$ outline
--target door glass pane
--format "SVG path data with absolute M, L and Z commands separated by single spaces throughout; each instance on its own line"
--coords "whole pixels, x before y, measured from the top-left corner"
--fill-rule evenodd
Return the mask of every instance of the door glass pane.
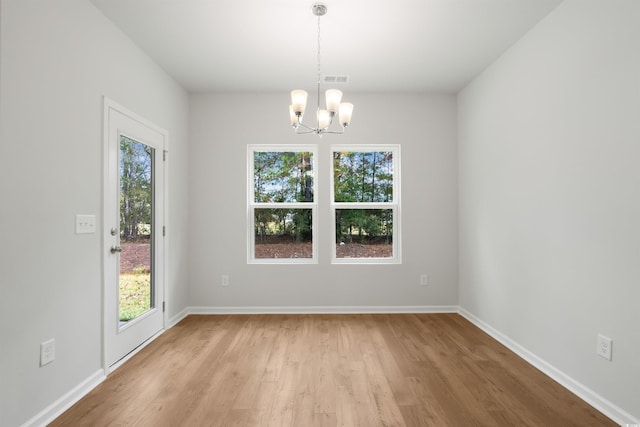
M 154 149 L 142 143 L 121 135 L 120 142 L 120 243 L 122 250 L 120 257 L 119 296 L 119 312 L 121 325 L 145 313 L 153 307 L 153 216 L 153 169 Z

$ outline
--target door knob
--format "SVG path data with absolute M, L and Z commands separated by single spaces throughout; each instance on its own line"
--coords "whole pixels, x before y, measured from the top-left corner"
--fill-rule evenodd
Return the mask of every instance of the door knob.
M 110 250 L 111 254 L 119 253 L 122 252 L 122 248 L 119 246 L 111 246 Z

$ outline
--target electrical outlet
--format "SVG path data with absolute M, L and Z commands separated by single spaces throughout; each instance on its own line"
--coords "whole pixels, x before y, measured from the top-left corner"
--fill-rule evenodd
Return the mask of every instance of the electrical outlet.
M 612 361 L 612 341 L 611 339 L 600 334 L 598 334 L 597 345 L 597 354 L 607 360 Z
M 221 286 L 229 286 L 229 276 L 225 274 L 224 273 L 221 277 Z
M 423 286 L 427 286 L 428 284 L 428 275 L 426 274 L 421 274 L 420 277 L 420 285 Z
M 52 362 L 55 358 L 55 342 L 54 338 L 49 340 L 41 343 L 40 348 L 40 365 L 41 367 Z

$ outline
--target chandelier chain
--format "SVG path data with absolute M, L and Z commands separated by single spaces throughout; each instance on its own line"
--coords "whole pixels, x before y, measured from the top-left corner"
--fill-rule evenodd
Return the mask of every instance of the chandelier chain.
M 320 41 L 321 43 L 320 34 L 321 34 L 320 29 L 320 20 L 321 16 L 319 14 L 317 17 L 317 111 L 321 110 L 320 109 L 320 95 L 321 73 L 321 58 Z
M 320 27 L 320 16 L 318 16 L 317 19 L 317 82 L 320 83 L 321 79 L 321 47 L 320 42 L 321 44 L 321 39 L 320 34 L 321 36 Z

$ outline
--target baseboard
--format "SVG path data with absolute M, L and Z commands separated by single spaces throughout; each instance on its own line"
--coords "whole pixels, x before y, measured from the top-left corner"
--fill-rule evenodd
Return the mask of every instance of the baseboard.
M 108 375 L 124 364 L 143 349 L 166 331 L 166 329 L 162 329 L 153 335 L 129 353 L 113 364 L 113 365 L 105 367 L 105 374 Z
M 187 314 L 253 314 L 354 314 L 397 313 L 458 313 L 458 306 L 259 306 L 237 307 L 200 307 L 196 306 L 186 308 Z
M 187 307 L 174 316 L 169 319 L 167 324 L 166 329 L 170 329 L 190 314 L 189 308 Z
M 460 306 L 459 314 L 515 353 L 520 357 L 544 373 L 548 376 L 609 418 L 620 425 L 640 425 L 640 420 L 623 410 L 558 369 L 480 319 L 465 309 Z
M 22 425 L 22 427 L 43 427 L 54 420 L 98 385 L 105 380 L 106 376 L 101 368 L 81 383 L 46 408 L 35 416 Z

